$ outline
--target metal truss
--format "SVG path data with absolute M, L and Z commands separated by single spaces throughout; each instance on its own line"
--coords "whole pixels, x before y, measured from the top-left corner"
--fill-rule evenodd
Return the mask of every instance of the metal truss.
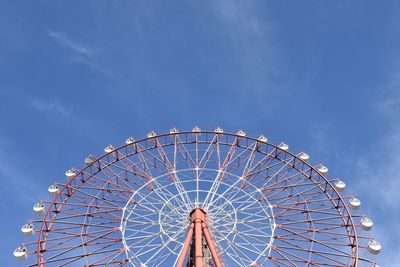
M 29 221 L 37 233 L 19 247 L 21 253 L 26 251 L 28 266 L 185 266 L 282 266 L 374 266 L 374 261 L 363 256 L 371 238 L 360 234 L 360 221 L 364 216 L 350 212 L 349 200 L 353 197 L 341 193 L 334 183 L 337 179 L 330 179 L 322 165 L 311 166 L 305 153 L 292 154 L 285 144 L 275 145 L 267 141 L 265 137 L 253 138 L 245 136 L 245 132 L 225 133 L 220 129 L 213 131 L 202 131 L 196 127 L 193 131 L 178 132 L 175 128 L 169 133 L 157 135 L 153 131 L 145 138 L 136 141 L 129 137 L 121 147 L 107 146 L 105 154 L 97 158 L 89 156 L 83 169 L 73 168 L 68 171 L 68 182 L 53 185 L 53 200 L 41 200 L 45 210 L 42 219 Z

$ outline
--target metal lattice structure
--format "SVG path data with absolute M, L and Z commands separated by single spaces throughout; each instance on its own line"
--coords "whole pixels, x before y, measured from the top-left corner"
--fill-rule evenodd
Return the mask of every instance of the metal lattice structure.
M 257 138 L 246 137 L 245 132 L 225 133 L 219 128 L 214 131 L 202 131 L 196 127 L 191 131 L 179 132 L 176 128 L 165 134 L 149 133 L 147 137 L 136 141 L 130 136 L 122 146 L 115 148 L 111 145 L 105 148 L 105 154 L 99 157 L 90 156 L 85 159 L 85 166 L 81 169 L 72 168 L 66 172 L 67 182 L 49 186 L 52 201 L 41 201 L 34 206 L 34 211 L 41 219 L 29 221 L 21 230 L 29 239 L 14 251 L 14 256 L 19 260 L 26 259 L 27 266 L 203 266 L 377 266 L 373 260 L 364 257 L 366 249 L 376 255 L 380 250 L 380 244 L 367 236 L 360 235 L 361 230 L 370 230 L 373 222 L 364 216 L 349 212 L 353 209 L 358 209 L 361 203 L 358 199 L 342 194 L 346 184 L 337 178 L 328 179 L 328 169 L 322 165 L 312 166 L 306 153 L 292 154 L 285 143 L 277 145 L 271 143 L 262 135 Z

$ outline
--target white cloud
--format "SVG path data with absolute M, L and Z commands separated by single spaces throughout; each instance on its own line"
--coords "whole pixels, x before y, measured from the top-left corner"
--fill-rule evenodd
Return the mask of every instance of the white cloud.
M 252 90 L 262 87 L 270 83 L 272 77 L 280 73 L 277 47 L 275 44 L 274 29 L 277 26 L 270 19 L 266 10 L 266 3 L 240 0 L 219 0 L 217 1 L 212 1 L 212 5 L 217 21 L 219 21 L 222 29 L 228 37 L 235 51 L 234 54 L 237 60 L 242 65 L 242 72 L 247 84 L 249 84 Z
M 382 198 L 389 205 L 398 209 L 400 216 L 400 207 L 398 207 L 398 203 L 400 203 L 400 196 L 399 192 L 400 186 L 400 97 L 397 90 L 400 88 L 400 80 L 398 75 L 394 75 L 392 81 L 389 82 L 387 87 L 382 90 L 382 91 L 386 92 L 385 98 L 376 104 L 376 109 L 378 113 L 383 119 L 382 124 L 387 130 L 383 140 L 380 140 L 380 151 L 375 152 L 383 161 L 377 162 L 380 166 L 377 168 L 371 168 L 369 162 L 361 162 L 360 167 L 373 175 L 372 179 L 377 183 L 385 182 L 386 184 L 382 189 L 380 193 Z
M 74 61 L 88 66 L 92 69 L 98 72 L 102 73 L 111 78 L 115 78 L 115 76 L 113 72 L 94 63 L 89 60 L 88 60 L 83 57 L 79 56 L 77 57 L 73 57 L 73 59 Z
M 70 114 L 70 110 L 69 110 L 61 103 L 56 100 L 38 99 L 33 99 L 30 103 L 34 108 L 44 113 L 54 113 L 64 115 L 68 115 Z
M 109 77 L 110 78 L 116 78 L 112 71 L 109 70 L 96 63 L 96 57 L 98 57 L 97 50 L 86 44 L 70 39 L 65 33 L 48 30 L 48 35 L 54 39 L 58 43 L 72 52 L 71 59 L 75 62 L 87 66 L 93 70 Z
M 97 50 L 88 45 L 71 39 L 65 33 L 48 30 L 47 32 L 50 37 L 57 41 L 57 43 L 71 51 L 72 51 L 71 59 L 75 62 L 87 66 L 93 70 L 100 73 L 104 74 L 110 78 L 115 78 L 114 74 L 111 70 L 107 69 L 96 63 L 96 56 L 98 56 Z
M 242 34 L 249 34 L 262 35 L 266 32 L 266 28 L 265 23 L 261 23 L 257 16 L 257 9 L 252 2 L 236 0 L 237 1 L 224 0 L 220 0 L 214 2 L 215 7 L 218 15 L 221 20 L 228 25 L 230 25 L 230 29 L 234 31 L 239 32 Z
M 2 181 L 2 188 L 8 191 L 3 191 L 0 195 L 0 207 L 4 210 L 9 210 L 10 206 L 16 206 L 22 203 L 25 205 L 29 203 L 33 205 L 37 200 L 32 196 L 32 192 L 37 191 L 38 187 L 34 179 L 21 172 L 17 165 L 22 161 L 18 161 L 14 154 L 10 153 L 10 146 L 9 141 L 4 136 L 0 136 L 0 177 Z M 8 192 L 12 192 L 19 203 L 15 203 L 9 204 L 10 201 L 5 198 L 9 197 Z
M 50 36 L 55 39 L 58 43 L 65 47 L 70 49 L 79 54 L 81 54 L 87 56 L 92 56 L 96 54 L 96 51 L 92 48 L 85 44 L 75 41 L 71 40 L 65 33 L 51 31 L 49 30 L 48 32 L 49 36 Z
M 395 74 L 393 80 L 381 88 L 382 94 L 385 98 L 380 100 L 375 106 L 376 114 L 382 117 L 380 126 L 387 131 L 375 141 L 370 154 L 362 157 L 354 161 L 354 168 L 357 178 L 357 190 L 366 193 L 370 203 L 374 207 L 368 208 L 371 213 L 372 218 L 379 216 L 380 224 L 375 227 L 376 238 L 383 244 L 382 254 L 378 262 L 381 266 L 395 267 L 400 266 L 400 249 L 397 244 L 400 236 L 396 222 L 400 221 L 400 124 L 400 97 L 397 91 L 400 86 L 400 81 Z
M 383 86 L 381 90 L 385 98 L 373 104 L 375 108 L 372 116 L 380 116 L 381 120 L 376 124 L 370 126 L 385 129 L 384 133 L 366 143 L 360 136 L 360 143 L 369 147 L 369 153 L 361 154 L 354 153 L 354 148 L 350 147 L 340 151 L 334 126 L 326 122 L 315 125 L 309 125 L 310 135 L 315 152 L 326 158 L 337 166 L 342 166 L 341 176 L 349 185 L 344 194 L 348 196 L 353 194 L 361 199 L 363 206 L 361 212 L 375 221 L 374 229 L 368 233 L 360 231 L 360 235 L 376 238 L 383 246 L 381 254 L 375 257 L 363 249 L 360 253 L 363 258 L 376 259 L 379 266 L 395 267 L 400 266 L 400 249 L 398 242 L 400 235 L 396 222 L 400 220 L 400 120 L 400 96 L 396 91 L 397 82 L 390 81 L 388 86 Z M 366 245 L 366 240 L 360 240 L 362 245 Z

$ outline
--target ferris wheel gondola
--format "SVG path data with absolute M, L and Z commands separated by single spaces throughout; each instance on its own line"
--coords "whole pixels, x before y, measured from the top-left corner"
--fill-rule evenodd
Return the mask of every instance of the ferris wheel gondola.
M 22 226 L 21 231 L 29 240 L 16 248 L 13 253 L 17 260 L 25 260 L 28 266 L 180 266 L 203 266 L 364 266 L 378 266 L 375 261 L 364 256 L 364 250 L 374 255 L 381 251 L 381 243 L 358 232 L 372 230 L 373 221 L 364 215 L 354 213 L 361 207 L 361 200 L 345 193 L 346 183 L 338 178 L 329 179 L 326 165 L 311 165 L 309 155 L 304 152 L 292 153 L 285 142 L 275 145 L 262 134 L 258 138 L 248 137 L 243 130 L 228 134 L 219 127 L 212 131 L 204 131 L 196 126 L 190 131 L 179 131 L 175 128 L 164 134 L 158 134 L 152 131 L 143 139 L 127 138 L 122 146 L 107 145 L 102 156 L 87 156 L 82 168 L 70 168 L 65 173 L 67 180 L 62 183 L 55 183 L 48 188 L 51 199 L 39 201 L 33 208 L 36 218 Z

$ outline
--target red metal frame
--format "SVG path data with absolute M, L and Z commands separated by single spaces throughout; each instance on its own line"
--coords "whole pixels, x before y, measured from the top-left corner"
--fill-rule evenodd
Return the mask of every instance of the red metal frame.
M 50 263 L 63 265 L 76 264 L 86 261 L 86 265 L 96 265 L 122 266 L 130 263 L 125 256 L 126 248 L 120 246 L 121 242 L 119 225 L 123 208 L 140 185 L 154 181 L 154 172 L 168 174 L 172 182 L 177 183 L 175 173 L 183 161 L 193 171 L 195 180 L 201 180 L 207 165 L 216 163 L 220 181 L 228 178 L 228 172 L 242 171 L 243 190 L 250 184 L 257 186 L 262 194 L 259 201 L 263 203 L 267 199 L 273 206 L 276 229 L 270 255 L 266 256 L 274 266 L 290 266 L 302 264 L 333 266 L 348 266 L 347 260 L 351 261 L 350 266 L 357 266 L 360 261 L 374 263 L 374 261 L 359 257 L 359 248 L 366 248 L 359 244 L 359 239 L 367 240 L 371 237 L 361 235 L 357 232 L 358 224 L 353 220 L 364 216 L 351 213 L 345 202 L 352 196 L 341 195 L 334 187 L 331 180 L 319 173 L 317 168 L 290 152 L 281 150 L 278 146 L 254 138 L 228 133 L 216 133 L 211 131 L 187 132 L 163 134 L 148 138 L 141 139 L 132 144 L 126 144 L 98 158 L 91 164 L 78 171 L 75 177 L 62 186 L 59 195 L 51 201 L 44 201 L 48 208 L 44 218 L 32 221 L 38 229 L 38 240 L 24 243 L 30 254 L 36 254 L 36 262 L 28 266 L 43 266 Z M 222 254 L 219 246 L 222 242 L 219 236 L 211 237 L 212 228 L 208 229 L 206 213 L 200 209 L 194 209 L 190 216 L 189 226 L 179 254 L 178 266 L 183 266 L 194 238 L 196 267 L 200 267 L 203 261 L 203 236 L 216 266 L 222 266 Z M 79 249 L 81 254 L 70 254 Z M 155 190 L 149 183 L 148 190 Z

